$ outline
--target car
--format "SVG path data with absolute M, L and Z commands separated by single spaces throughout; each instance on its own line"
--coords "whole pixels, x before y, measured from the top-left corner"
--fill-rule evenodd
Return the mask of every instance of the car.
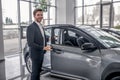
M 48 70 L 52 76 L 58 76 L 63 77 L 69 79 L 80 80 L 78 79 L 93 80 L 120 80 L 120 39 L 119 39 L 104 31 L 100 29 L 97 29 L 91 26 L 82 25 L 80 26 L 76 26 L 68 24 L 56 24 L 54 25 L 48 25 L 46 29 L 46 31 L 48 31 L 50 35 L 49 35 L 51 39 L 50 40 L 50 44 L 48 44 L 52 46 L 52 51 L 49 52 L 50 59 L 45 58 L 47 59 L 45 60 L 50 60 L 49 63 L 44 64 L 43 67 L 43 71 L 46 70 Z M 24 56 L 26 64 L 29 67 L 30 67 L 31 63 L 28 62 L 32 60 L 30 60 L 28 47 L 27 45 L 24 49 Z M 29 68 L 28 67 L 29 72 L 31 68 Z
M 107 32 L 116 37 L 120 39 L 120 30 L 119 29 L 111 28 L 103 28 L 101 29 Z

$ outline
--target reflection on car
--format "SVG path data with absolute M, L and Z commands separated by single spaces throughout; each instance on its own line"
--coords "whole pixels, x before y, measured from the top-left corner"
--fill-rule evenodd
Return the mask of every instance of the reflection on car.
M 50 42 L 52 47 L 52 51 L 50 53 L 51 58 L 50 59 L 49 58 L 50 62 L 43 65 L 43 69 L 48 70 L 49 70 L 51 75 L 64 77 L 70 79 L 76 80 L 80 79 L 91 80 L 120 80 L 120 39 L 117 38 L 100 29 L 97 29 L 90 26 L 80 25 L 82 26 L 77 26 L 66 24 L 57 24 L 55 25 L 50 25 L 46 27 L 46 31 L 48 31 L 50 35 L 51 41 Z M 30 65 L 29 61 L 30 61 L 28 45 L 24 49 L 24 55 L 26 62 L 26 64 L 28 65 L 28 69 L 30 72 Z M 49 63 L 49 67 L 48 65 Z
M 101 29 L 107 32 L 116 37 L 120 39 L 120 30 L 119 29 L 111 28 L 103 28 Z

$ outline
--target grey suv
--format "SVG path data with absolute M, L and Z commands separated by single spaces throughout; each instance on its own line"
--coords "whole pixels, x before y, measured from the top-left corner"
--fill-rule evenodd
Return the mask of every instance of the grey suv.
M 49 69 L 50 70 L 50 74 L 55 76 L 59 76 L 67 78 L 76 80 L 80 79 L 91 80 L 120 80 L 120 39 L 118 39 L 115 37 L 99 29 L 96 29 L 91 26 L 77 26 L 65 24 L 58 24 L 56 25 L 51 25 L 47 26 L 46 31 L 49 32 L 51 38 L 51 42 L 50 42 L 53 49 L 52 50 L 50 53 L 51 58 L 50 59 L 50 65 L 46 64 L 48 66 L 43 66 L 45 70 Z M 29 64 L 30 59 L 29 54 L 29 50 L 26 49 L 28 48 L 27 45 L 24 49 L 24 57 L 29 71 L 30 69 L 30 62 Z

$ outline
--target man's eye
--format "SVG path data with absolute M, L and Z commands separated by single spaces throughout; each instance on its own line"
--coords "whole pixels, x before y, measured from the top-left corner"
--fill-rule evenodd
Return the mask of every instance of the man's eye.
M 39 16 L 40 16 L 40 14 L 36 15 Z
M 42 15 L 39 14 L 36 16 L 44 16 L 41 14 Z
M 44 16 L 42 14 L 39 16 Z

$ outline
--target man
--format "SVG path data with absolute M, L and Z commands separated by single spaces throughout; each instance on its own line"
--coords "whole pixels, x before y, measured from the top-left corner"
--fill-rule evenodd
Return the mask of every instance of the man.
M 43 17 L 43 13 L 42 9 L 36 9 L 33 11 L 34 21 L 34 22 L 28 26 L 27 31 L 27 39 L 28 45 L 30 48 L 30 54 L 32 62 L 32 67 L 31 80 L 40 80 L 40 74 L 43 61 L 44 55 L 44 54 L 46 51 L 47 50 L 51 50 L 50 46 L 46 46 L 46 42 L 47 42 L 46 36 L 43 28 L 42 27 L 41 23 L 40 22 L 42 21 Z

